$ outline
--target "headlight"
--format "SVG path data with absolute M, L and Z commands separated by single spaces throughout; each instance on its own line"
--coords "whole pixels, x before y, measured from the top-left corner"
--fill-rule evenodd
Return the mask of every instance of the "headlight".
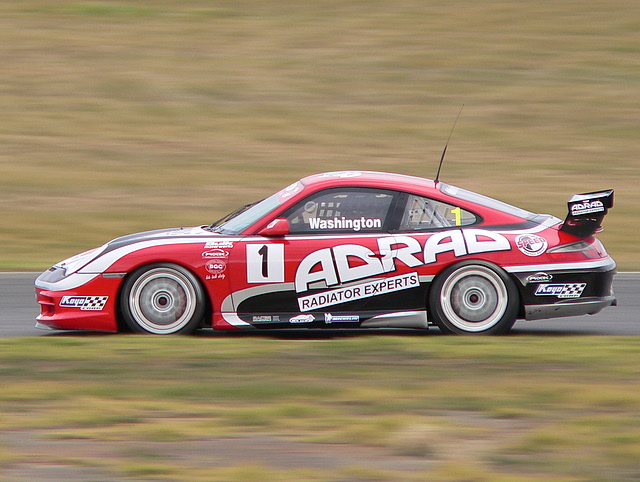
M 59 281 L 76 272 L 99 256 L 105 249 L 107 245 L 106 245 L 89 250 L 71 257 L 54 265 L 40 276 L 41 281 L 52 283 Z
M 50 268 L 38 277 L 38 281 L 50 283 L 54 283 L 61 280 L 66 277 L 66 269 L 58 265 L 54 265 L 54 266 Z

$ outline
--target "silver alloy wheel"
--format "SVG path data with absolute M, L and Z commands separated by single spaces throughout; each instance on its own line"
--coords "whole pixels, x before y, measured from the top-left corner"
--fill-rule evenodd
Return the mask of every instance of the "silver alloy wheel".
M 444 315 L 451 325 L 466 332 L 481 332 L 490 329 L 501 321 L 509 305 L 509 295 L 504 282 L 498 274 L 485 266 L 475 265 L 470 265 L 462 267 L 455 271 L 444 281 L 440 294 L 440 303 Z
M 176 333 L 187 325 L 192 319 L 196 310 L 198 297 L 194 286 L 190 279 L 179 271 L 170 267 L 163 266 L 148 270 L 136 279 L 128 293 L 128 303 L 132 317 L 139 326 L 146 331 L 156 334 L 165 334 Z

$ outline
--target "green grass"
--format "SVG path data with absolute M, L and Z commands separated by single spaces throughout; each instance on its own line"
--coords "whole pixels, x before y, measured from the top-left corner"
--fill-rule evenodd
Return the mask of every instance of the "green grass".
M 319 171 L 338 169 L 386 170 L 433 177 L 445 141 L 460 105 L 466 104 L 450 146 L 442 177 L 448 182 L 490 195 L 530 210 L 565 216 L 567 199 L 576 192 L 607 188 L 616 189 L 616 206 L 607 217 L 601 238 L 623 270 L 640 269 L 640 252 L 634 235 L 640 225 L 637 154 L 640 146 L 636 112 L 640 109 L 637 31 L 640 26 L 636 0 L 590 1 L 576 3 L 490 1 L 404 2 L 327 0 L 293 3 L 280 0 L 218 1 L 10 1 L 0 4 L 0 54 L 2 58 L 0 137 L 0 270 L 39 269 L 119 235 L 147 229 L 208 223 L 241 204 L 264 196 L 302 176 Z
M 11 433 L 28 434 L 37 444 L 82 444 L 94 451 L 65 454 L 61 448 L 38 457 L 38 463 L 100 468 L 115 477 L 166 478 L 173 480 L 280 480 L 440 480 L 633 480 L 640 476 L 640 396 L 636 388 L 640 380 L 637 358 L 639 343 L 635 338 L 594 337 L 458 339 L 369 335 L 356 338 L 310 341 L 244 337 L 166 338 L 132 336 L 36 338 L 0 340 L 0 434 L 5 442 L 0 447 L 0 473 L 26 462 L 22 447 L 11 443 Z M 277 458 L 269 463 L 246 455 L 268 443 L 286 443 L 291 454 L 310 450 L 319 457 L 334 449 L 333 461 L 352 453 L 367 454 L 372 464 L 328 466 L 310 472 L 312 465 L 284 468 Z M 227 458 L 223 467 L 209 467 L 193 448 L 217 441 L 224 445 L 245 439 L 246 451 Z M 101 446 L 114 448 L 106 458 L 96 448 Z M 413 460 L 416 466 L 398 466 L 398 460 Z

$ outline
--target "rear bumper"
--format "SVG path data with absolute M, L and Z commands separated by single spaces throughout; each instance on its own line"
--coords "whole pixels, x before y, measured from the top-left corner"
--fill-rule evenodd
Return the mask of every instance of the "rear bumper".
M 592 315 L 597 313 L 609 306 L 614 306 L 618 303 L 614 296 L 608 296 L 604 298 L 573 300 L 568 300 L 551 304 L 525 306 L 525 320 L 535 320 L 560 317 L 588 315 Z
M 596 314 L 606 307 L 615 306 L 617 302 L 613 290 L 613 281 L 616 270 L 616 265 L 612 258 L 604 258 L 593 262 L 537 266 L 533 269 L 525 269 L 511 270 L 512 276 L 518 280 L 522 304 L 521 317 L 527 320 L 534 320 L 550 318 Z

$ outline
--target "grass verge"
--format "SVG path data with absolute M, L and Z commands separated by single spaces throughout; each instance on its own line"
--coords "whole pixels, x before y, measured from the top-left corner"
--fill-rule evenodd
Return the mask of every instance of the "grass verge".
M 417 480 L 428 476 L 440 480 L 548 480 L 633 480 L 640 476 L 640 396 L 635 388 L 640 381 L 637 357 L 639 342 L 635 338 L 593 337 L 458 339 L 372 335 L 338 340 L 285 340 L 243 337 L 187 338 L 160 338 L 135 336 L 69 337 L 0 340 L 0 474 L 14 475 L 32 464 L 104 471 L 114 478 L 189 480 Z

